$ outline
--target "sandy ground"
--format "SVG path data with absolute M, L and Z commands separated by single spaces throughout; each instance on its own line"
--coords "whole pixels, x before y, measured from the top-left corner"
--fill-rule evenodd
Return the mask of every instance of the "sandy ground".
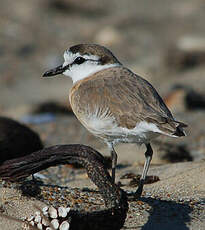
M 159 176 L 160 181 L 146 186 L 141 202 L 130 202 L 130 207 L 124 229 L 178 229 L 182 230 L 195 229 L 205 229 L 205 180 L 205 131 L 204 127 L 205 117 L 204 107 L 193 109 L 188 107 L 187 94 L 190 89 L 205 96 L 205 62 L 204 17 L 205 3 L 201 0 L 189 2 L 185 0 L 175 1 L 156 0 L 154 4 L 149 2 L 132 0 L 128 2 L 121 0 L 106 1 L 60 0 L 32 1 L 22 0 L 17 2 L 10 0 L 2 0 L 0 11 L 0 101 L 0 115 L 9 117 L 25 122 L 27 117 L 33 115 L 33 111 L 42 103 L 51 101 L 68 108 L 68 92 L 72 85 L 71 79 L 61 76 L 44 80 L 41 76 L 45 71 L 62 63 L 62 55 L 65 49 L 77 43 L 98 43 L 109 47 L 122 63 L 151 82 L 163 97 L 176 118 L 189 125 L 186 138 L 174 139 L 162 137 L 153 142 L 154 155 L 149 175 Z M 72 113 L 68 114 L 58 114 L 48 111 L 54 115 L 53 121 L 38 123 L 30 121 L 27 125 L 38 133 L 46 146 L 61 144 L 82 143 L 93 147 L 105 155 L 109 155 L 105 145 L 85 130 Z M 0 212 L 20 218 L 33 213 L 33 202 L 40 207 L 44 206 L 43 202 L 22 196 L 21 192 L 14 188 L 10 189 L 0 185 Z M 129 180 L 119 179 L 123 174 L 130 172 L 141 174 L 144 161 L 144 146 L 131 145 L 121 145 L 116 148 L 119 157 L 118 161 L 117 180 L 128 185 L 122 188 L 130 192 L 136 189 L 129 186 Z M 95 188 L 82 169 L 73 169 L 63 166 L 41 172 L 45 177 L 44 182 L 63 186 L 84 188 L 85 187 Z M 15 229 L 20 229 L 13 221 L 0 218 L 0 229 L 4 230 Z M 183 85 L 183 89 L 173 89 L 178 84 Z M 71 173 L 74 179 L 67 178 Z

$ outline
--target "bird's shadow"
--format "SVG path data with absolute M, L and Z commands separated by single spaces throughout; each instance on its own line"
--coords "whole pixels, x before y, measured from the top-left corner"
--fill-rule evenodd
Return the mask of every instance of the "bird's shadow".
M 148 221 L 140 228 L 143 230 L 187 230 L 190 228 L 186 225 L 190 222 L 190 216 L 189 216 L 193 209 L 189 206 L 189 202 L 181 202 L 162 200 L 154 198 L 150 198 L 142 197 L 140 200 L 150 205 L 151 209 L 148 211 L 149 213 Z

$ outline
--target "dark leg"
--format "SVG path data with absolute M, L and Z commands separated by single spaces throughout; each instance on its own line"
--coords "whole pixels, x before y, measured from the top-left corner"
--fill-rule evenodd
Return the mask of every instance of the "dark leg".
M 146 144 L 146 147 L 147 149 L 145 153 L 145 162 L 142 175 L 140 179 L 139 185 L 137 191 L 136 190 L 135 195 L 138 199 L 141 196 L 143 189 L 144 182 L 146 178 L 147 174 L 149 168 L 153 153 L 153 151 L 150 144 Z
M 32 175 L 32 181 L 36 181 L 36 179 L 33 173 Z
M 112 164 L 112 180 L 114 184 L 115 182 L 115 171 L 117 163 L 117 155 L 115 151 L 112 143 L 109 143 L 108 146 L 110 150 L 111 154 Z

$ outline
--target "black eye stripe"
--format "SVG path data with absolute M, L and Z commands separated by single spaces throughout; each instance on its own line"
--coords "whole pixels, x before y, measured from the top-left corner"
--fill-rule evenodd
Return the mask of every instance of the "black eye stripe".
M 90 61 L 99 63 L 99 60 L 90 59 L 86 59 L 80 56 L 78 57 L 74 60 L 72 64 L 78 64 L 79 65 L 85 62 L 86 61 Z
M 87 60 L 82 57 L 77 57 L 74 61 L 74 63 L 79 65 L 80 64 L 84 63 L 84 62 Z

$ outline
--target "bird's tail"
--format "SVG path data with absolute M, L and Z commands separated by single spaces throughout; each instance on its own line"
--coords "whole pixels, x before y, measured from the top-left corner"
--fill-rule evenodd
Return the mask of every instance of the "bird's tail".
M 188 126 L 187 125 L 181 122 L 177 121 L 173 119 L 168 118 L 164 118 L 164 119 L 163 123 L 160 123 L 160 125 L 158 127 L 162 132 L 165 136 L 166 135 L 174 137 L 177 137 L 186 136 L 186 134 L 184 130 L 182 129 Z
M 188 125 L 185 124 L 181 122 L 175 121 L 173 121 L 177 124 L 175 132 L 172 134 L 175 136 L 181 137 L 182 136 L 186 136 L 186 134 L 184 130 L 182 129 L 184 128 L 188 126 Z

